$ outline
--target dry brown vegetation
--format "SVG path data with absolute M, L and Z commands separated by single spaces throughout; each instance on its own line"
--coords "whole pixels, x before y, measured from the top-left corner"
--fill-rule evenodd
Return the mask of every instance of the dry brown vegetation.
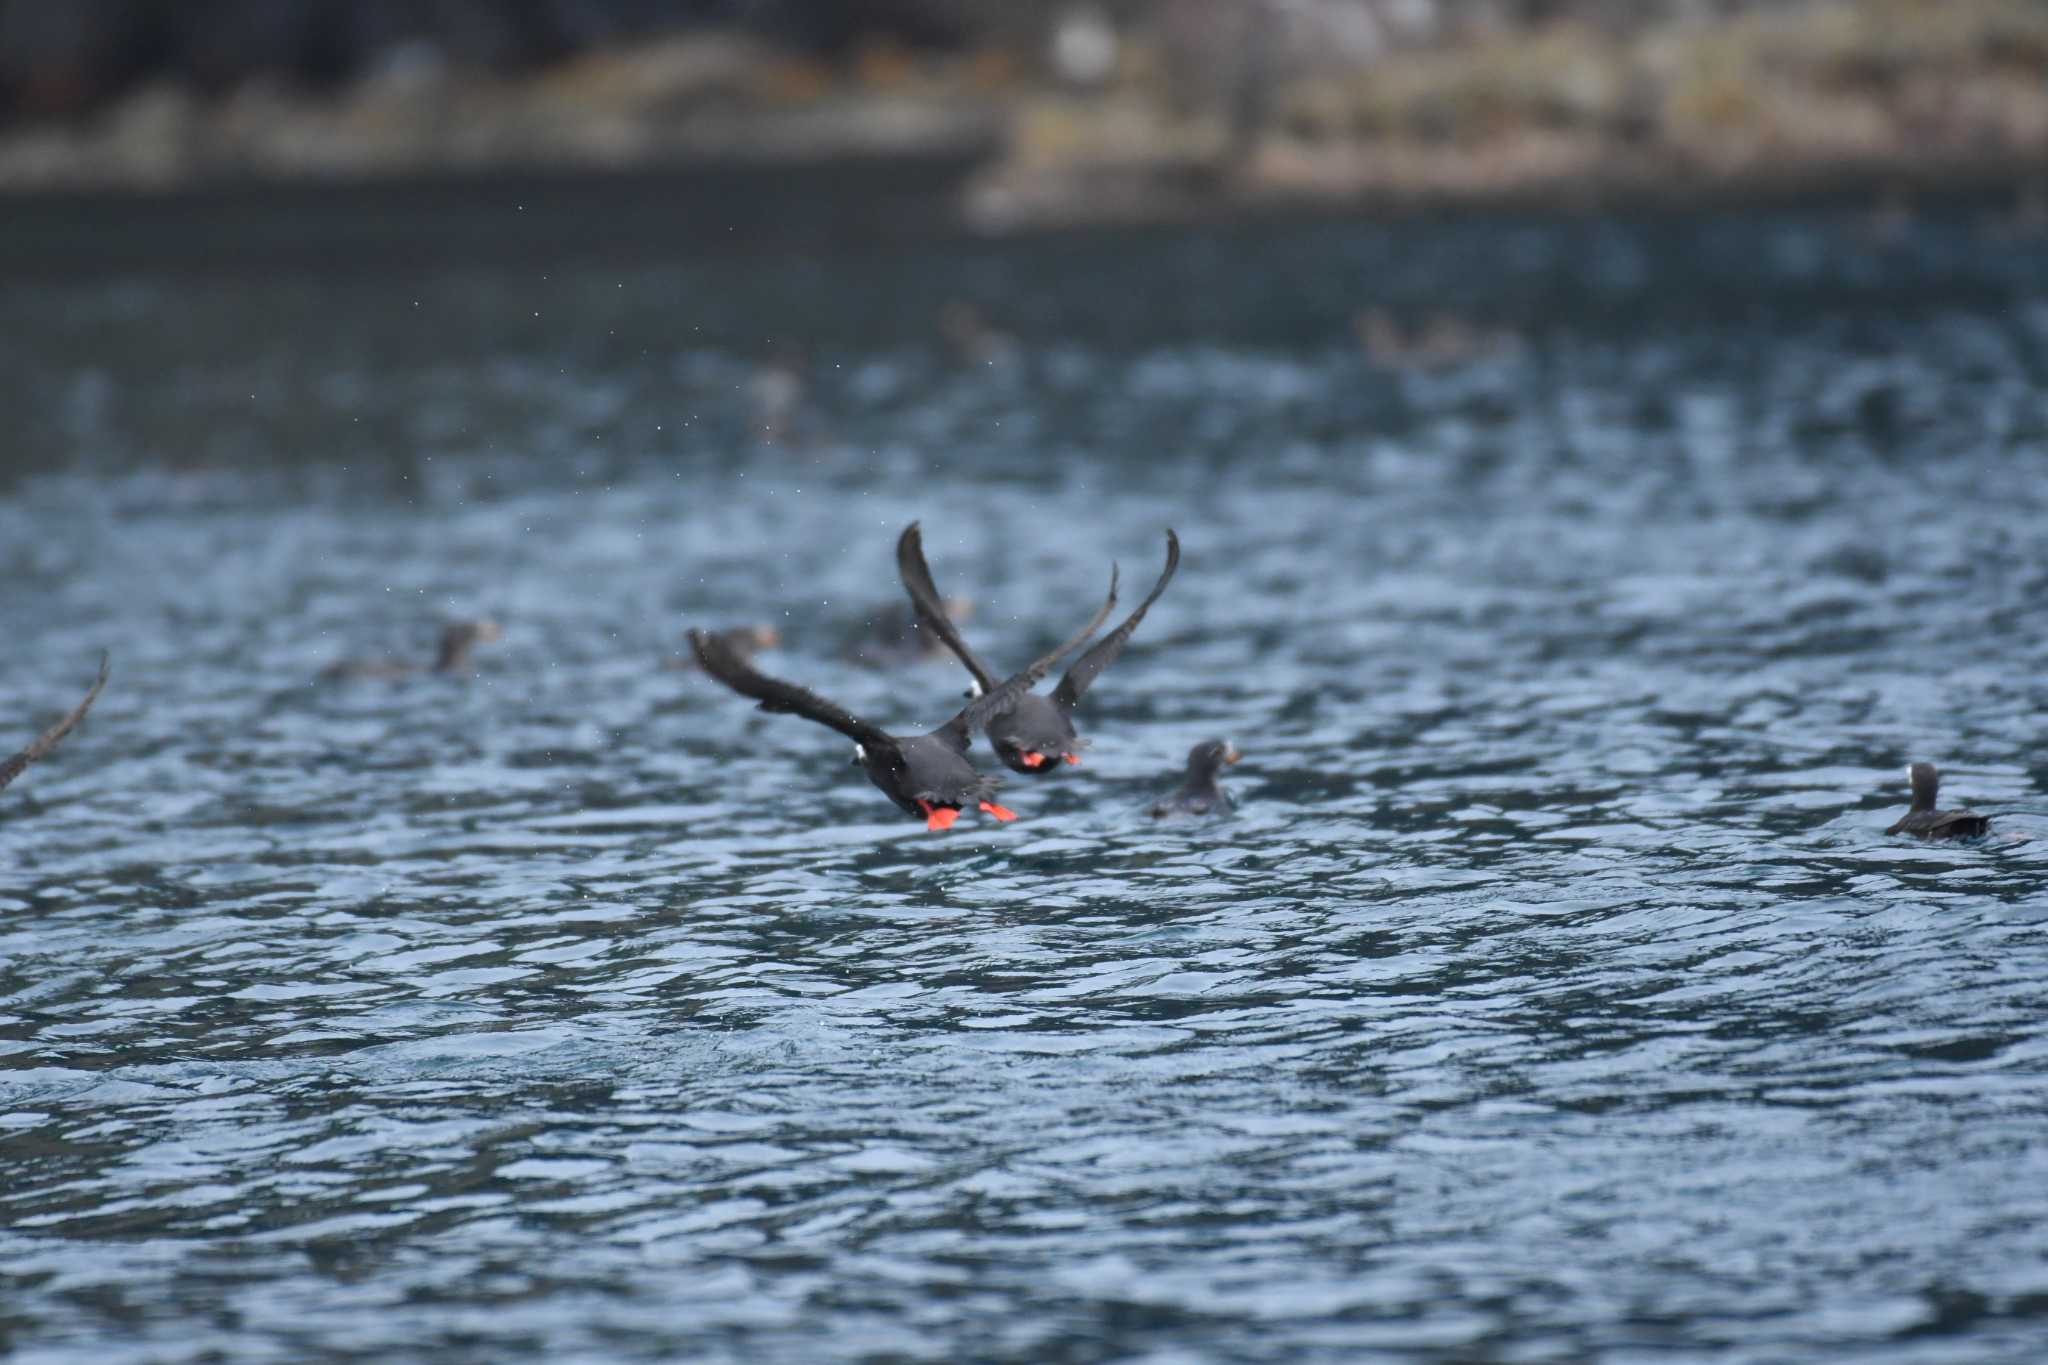
M 824 160 L 850 155 L 979 159 L 963 208 L 984 227 L 1146 217 L 1296 203 L 1607 199 L 1619 195 L 1715 196 L 1822 186 L 1917 187 L 2034 179 L 2048 152 L 2048 5 L 2022 0 L 1792 0 L 1719 18 L 1616 24 L 1592 11 L 1539 24 L 1446 25 L 1422 41 L 1340 61 L 1307 40 L 1290 49 L 1256 23 L 1267 0 L 1127 7 L 1113 70 L 1084 89 L 1056 80 L 1039 53 L 1009 45 L 938 55 L 870 42 L 833 61 L 777 49 L 754 36 L 714 33 L 669 37 L 587 54 L 533 74 L 487 74 L 391 65 L 336 91 L 308 92 L 256 79 L 217 97 L 158 82 L 84 119 L 0 130 L 0 188 L 178 185 L 247 178 L 380 176 L 482 168 L 686 165 L 705 158 Z M 1194 37 L 1151 18 L 1207 15 Z

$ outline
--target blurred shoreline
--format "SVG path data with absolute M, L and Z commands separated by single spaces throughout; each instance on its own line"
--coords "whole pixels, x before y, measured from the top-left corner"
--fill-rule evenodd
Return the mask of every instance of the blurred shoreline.
M 513 72 L 457 66 L 416 45 L 398 47 L 372 69 L 321 89 L 257 77 L 211 92 L 156 77 L 59 117 L 20 114 L 0 126 L 0 198 L 13 230 L 62 255 L 80 225 L 111 217 L 146 223 L 206 201 L 298 205 L 349 192 L 503 196 L 517 213 L 520 185 L 575 191 L 605 177 L 697 203 L 654 231 L 853 239 L 902 233 L 985 233 L 1339 212 L 1668 210 L 1842 202 L 1897 216 L 1924 198 L 1972 197 L 2028 233 L 2048 224 L 2048 7 L 2015 0 L 1786 0 L 1602 24 L 1598 0 L 1550 5 L 1542 21 L 1449 24 L 1406 46 L 1343 28 L 1366 9 L 1319 3 L 1190 4 L 1072 6 L 1003 41 L 933 52 L 877 41 L 825 56 L 733 29 L 656 34 Z

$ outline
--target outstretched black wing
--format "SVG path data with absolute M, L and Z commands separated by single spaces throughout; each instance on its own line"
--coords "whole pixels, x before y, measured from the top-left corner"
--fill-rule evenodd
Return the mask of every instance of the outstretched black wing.
M 1114 609 L 1118 601 L 1119 567 L 1113 563 L 1111 581 L 1104 601 L 1084 627 L 1054 649 L 1036 659 L 1025 669 L 1007 679 L 994 690 L 1012 696 L 1032 689 L 1059 660 L 1090 638 Z
M 718 635 L 692 629 L 687 636 L 693 652 L 704 671 L 736 692 L 756 700 L 761 711 L 797 715 L 840 732 L 869 750 L 880 753 L 900 748 L 894 737 L 829 701 L 801 687 L 761 674 L 741 659 L 731 642 Z
M 1181 550 L 1175 532 L 1170 528 L 1166 531 L 1167 555 L 1165 566 L 1153 589 L 1128 618 L 1084 654 L 1066 674 L 1052 695 L 1054 702 L 1064 710 L 1071 711 L 1099 673 L 1115 661 L 1151 606 L 1165 590 L 1177 570 Z
M 65 716 L 47 729 L 26 748 L 0 763 L 0 788 L 4 788 L 32 763 L 46 755 L 82 720 L 104 686 L 108 676 L 108 658 L 103 652 L 97 677 L 83 700 Z
M 986 693 L 996 691 L 996 675 L 967 644 L 946 612 L 946 604 L 932 580 L 931 566 L 924 560 L 924 533 L 913 520 L 896 539 L 896 572 L 903 580 L 903 590 L 910 594 L 910 605 L 916 608 L 918 626 L 937 636 L 973 677 L 977 692 Z
M 1113 609 L 1117 600 L 1118 570 L 1113 564 L 1110 587 L 1104 603 L 1085 626 L 1053 650 L 1035 660 L 1026 668 L 1006 679 L 991 690 L 974 699 L 945 726 L 934 732 L 965 753 L 972 732 L 1015 705 L 1017 698 L 1033 688 L 1059 659 L 1086 641 Z

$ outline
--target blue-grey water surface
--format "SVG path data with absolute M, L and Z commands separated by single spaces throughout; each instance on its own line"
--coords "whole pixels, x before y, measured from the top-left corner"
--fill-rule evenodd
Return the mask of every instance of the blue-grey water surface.
M 106 647 L 114 676 L 88 723 L 0 798 L 0 1337 L 23 1362 L 290 1359 L 2039 1361 L 2048 1344 L 2048 251 L 1958 214 L 1885 239 L 1848 215 L 1675 222 L 1329 224 L 816 254 L 14 279 L 0 308 L 0 572 L 4 578 L 4 749 L 76 701 Z M 867 785 L 841 738 L 671 668 L 687 625 L 774 621 L 787 642 L 760 662 L 900 729 L 946 717 L 965 677 L 936 662 L 862 673 L 836 659 L 847 623 L 895 595 L 891 545 L 920 518 L 940 584 L 980 600 L 969 634 L 1000 662 L 1018 660 L 1086 618 L 1114 558 L 1135 602 L 1173 525 L 1187 548 L 1179 578 L 1084 705 L 1085 765 L 1003 788 L 1022 819 L 927 834 Z M 1376 363 L 1359 349 L 1352 314 L 1452 312 L 1507 341 L 1435 367 Z M 440 621 L 487 613 L 506 627 L 465 677 L 318 682 L 337 657 L 428 653 Z M 1943 763 L 1947 798 L 1997 815 L 1992 839 L 1941 846 L 1885 838 L 1912 758 Z M 1234 819 L 1159 825 L 1144 816 L 1196 740 L 1235 739 Z M 803 406 L 775 441 L 760 439 L 761 361 L 779 355 L 809 373 Z M 962 363 L 935 340 L 950 298 L 972 299 L 1015 340 Z

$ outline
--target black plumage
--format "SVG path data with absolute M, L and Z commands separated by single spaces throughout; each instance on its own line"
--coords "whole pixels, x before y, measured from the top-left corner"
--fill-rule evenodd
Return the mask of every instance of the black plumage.
M 1084 744 L 1073 722 L 1073 712 L 1089 686 L 1117 657 L 1177 571 L 1180 551 L 1176 534 L 1168 528 L 1166 564 L 1153 589 L 1124 622 L 1090 648 L 1073 665 L 1048 697 L 1023 689 L 1008 704 L 986 711 L 982 729 L 1002 762 L 1014 771 L 1047 775 L 1065 763 L 1078 765 Z M 934 583 L 922 547 L 920 526 L 914 523 L 903 532 L 898 544 L 898 569 L 923 626 L 939 637 L 972 675 L 978 690 L 986 694 L 996 686 L 993 670 L 971 650 L 957 628 L 936 605 L 943 600 Z M 1109 599 L 1090 628 L 1090 634 L 1115 605 L 1117 577 L 1113 568 Z
M 1942 811 L 1936 809 L 1940 777 L 1936 765 L 1930 762 L 1915 762 L 1909 766 L 1908 773 L 1913 792 L 1913 804 L 1908 813 L 1887 829 L 1887 835 L 1909 834 L 1924 839 L 1945 839 L 1978 837 L 1988 833 L 1990 818 L 1970 810 Z
M 949 829 L 961 809 L 971 805 L 1003 821 L 1016 817 L 992 799 L 999 780 L 977 771 L 966 757 L 972 731 L 983 723 L 988 712 L 1009 705 L 1017 695 L 1028 691 L 1058 659 L 1083 643 L 1094 628 L 1094 623 L 983 696 L 974 698 L 945 724 L 923 735 L 901 736 L 891 734 L 809 690 L 754 670 L 725 637 L 694 630 L 688 635 L 692 649 L 703 670 L 733 690 L 756 701 L 762 711 L 797 715 L 837 731 L 856 742 L 856 757 L 872 783 L 908 815 L 925 819 L 928 828 Z
M 1173 815 L 1229 814 L 1234 807 L 1218 781 L 1222 766 L 1236 763 L 1243 755 L 1227 738 L 1203 741 L 1190 749 L 1183 784 L 1174 794 L 1155 803 L 1150 812 L 1155 818 Z

